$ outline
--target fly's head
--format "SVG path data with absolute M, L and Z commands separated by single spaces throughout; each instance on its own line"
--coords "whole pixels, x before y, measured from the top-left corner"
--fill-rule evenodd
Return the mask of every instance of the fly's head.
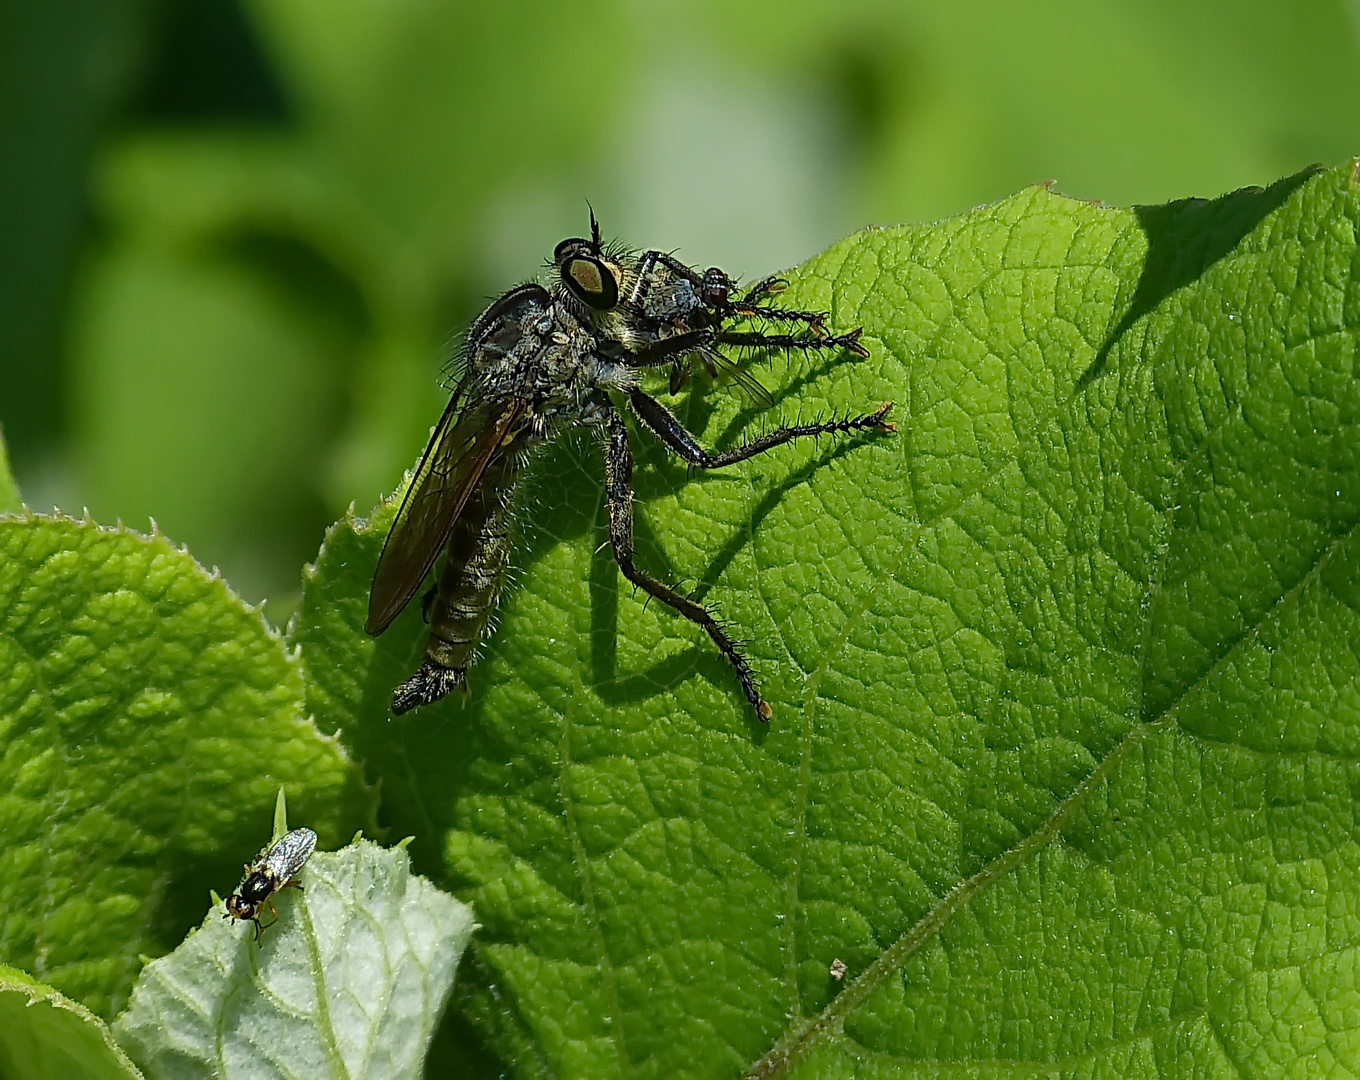
M 250 920 L 255 918 L 260 905 L 269 894 L 267 893 L 258 899 L 251 899 L 244 895 L 246 887 L 242 886 L 242 890 L 227 897 L 225 904 L 227 915 L 239 920 Z
M 604 352 L 621 349 L 636 354 L 669 339 L 718 328 L 734 313 L 731 303 L 737 283 L 716 266 L 700 273 L 660 250 L 640 252 L 602 243 L 598 223 L 591 212 L 591 237 L 570 238 L 558 244 L 551 264 L 559 297 L 598 335 Z
M 619 337 L 626 317 L 620 300 L 634 283 L 636 256 L 626 250 L 606 249 L 601 242 L 598 223 L 591 212 L 591 238 L 574 237 L 561 241 L 554 251 L 552 266 L 557 286 L 555 292 L 565 305 L 586 325 L 610 337 Z

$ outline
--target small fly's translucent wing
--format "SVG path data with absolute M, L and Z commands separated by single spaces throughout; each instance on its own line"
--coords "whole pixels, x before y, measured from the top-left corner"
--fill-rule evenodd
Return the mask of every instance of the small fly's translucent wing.
M 467 380 L 455 393 L 434 432 L 412 480 L 379 559 L 372 584 L 366 632 L 375 636 L 382 633 L 413 596 L 433 565 L 454 524 L 524 406 L 517 400 L 493 404 L 471 402 L 460 408 Z
M 270 848 L 257 867 L 280 885 L 287 883 L 300 871 L 315 849 L 317 838 L 315 832 L 307 828 L 300 828 L 289 832 Z

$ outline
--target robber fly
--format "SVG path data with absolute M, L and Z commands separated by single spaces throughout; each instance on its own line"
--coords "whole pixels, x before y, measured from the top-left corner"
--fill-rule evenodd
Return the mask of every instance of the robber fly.
M 419 669 L 393 692 L 394 714 L 433 702 L 464 684 L 506 577 L 512 493 L 529 451 L 569 427 L 585 425 L 601 433 L 606 447 L 605 482 L 612 553 L 625 578 L 703 629 L 733 667 L 744 694 L 762 722 L 772 715 L 741 650 L 707 608 L 636 568 L 633 561 L 633 456 L 619 400 L 626 402 L 643 426 L 692 467 L 708 469 L 739 462 L 802 436 L 896 429 L 885 419 L 890 402 L 869 414 L 780 427 L 724 452 L 706 451 L 672 412 L 638 386 L 641 371 L 669 366 L 671 393 L 678 391 L 698 363 L 712 375 L 725 373 L 763 404 L 773 401 L 767 390 L 724 352 L 724 348 L 844 351 L 867 358 L 859 328 L 837 335 L 825 328 L 826 313 L 782 309 L 766 302 L 787 284 L 773 276 L 740 293 L 734 280 L 715 267 L 700 273 L 665 253 L 604 245 L 592 211 L 591 237 L 566 239 L 555 248 L 548 285 L 522 283 L 496 300 L 473 322 L 460 353 L 455 389 L 419 463 L 376 566 L 365 629 L 379 636 L 421 587 L 443 548 L 448 552 L 435 586 L 424 595 L 424 610 L 431 630 Z M 734 329 L 732 324 L 749 320 L 781 332 Z
M 299 828 L 288 833 L 261 852 L 253 863 L 244 866 L 245 876 L 235 892 L 225 900 L 226 917 L 251 921 L 255 927 L 255 941 L 259 942 L 265 929 L 278 921 L 278 915 L 271 898 L 275 892 L 288 887 L 302 888 L 296 877 L 315 849 L 318 836 L 309 828 Z M 269 924 L 261 924 L 258 915 L 261 905 L 267 905 L 274 918 Z

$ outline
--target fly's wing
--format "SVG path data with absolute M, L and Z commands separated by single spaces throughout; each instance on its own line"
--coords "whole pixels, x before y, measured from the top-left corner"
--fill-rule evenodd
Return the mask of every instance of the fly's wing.
M 365 630 L 376 637 L 386 629 L 422 584 L 458 517 L 524 407 L 518 400 L 496 403 L 475 403 L 460 407 L 466 383 L 456 391 L 432 435 L 383 548 L 374 575 Z
M 551 308 L 551 296 L 540 284 L 528 283 L 512 289 L 489 305 L 469 331 L 465 352 L 466 372 L 430 439 L 379 558 L 372 585 L 366 631 L 375 636 L 383 632 L 419 588 L 492 459 L 506 443 L 525 404 L 513 398 L 489 402 L 469 393 L 470 374 L 478 362 L 503 364 L 538 342 L 532 327 Z
M 762 407 L 768 407 L 774 404 L 774 395 L 750 372 L 716 350 L 710 350 L 716 358 L 714 364 L 718 371 L 727 375 L 737 387 L 741 389 L 751 402 Z
M 281 885 L 293 879 L 310 857 L 317 843 L 317 834 L 308 828 L 299 828 L 288 833 L 272 846 L 262 861 L 260 869 Z

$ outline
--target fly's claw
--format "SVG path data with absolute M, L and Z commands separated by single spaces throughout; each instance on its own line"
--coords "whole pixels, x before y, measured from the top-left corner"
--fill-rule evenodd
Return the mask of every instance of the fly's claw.
M 854 355 L 862 359 L 868 359 L 870 354 L 867 348 L 858 342 L 863 332 L 861 327 L 857 327 L 851 331 L 836 338 L 828 340 L 833 340 Z
M 776 275 L 761 280 L 750 288 L 740 302 L 744 304 L 751 304 L 762 298 L 779 294 L 786 290 L 788 286 L 788 281 Z

